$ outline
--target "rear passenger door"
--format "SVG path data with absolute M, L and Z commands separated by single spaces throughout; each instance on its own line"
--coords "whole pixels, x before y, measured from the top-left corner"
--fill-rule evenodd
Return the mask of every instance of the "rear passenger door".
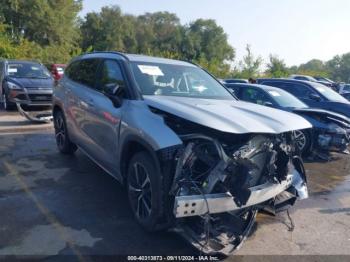
M 108 59 L 103 60 L 97 73 L 96 84 L 94 88 L 90 88 L 87 92 L 87 98 L 89 102 L 89 108 L 85 113 L 85 120 L 84 131 L 86 135 L 91 141 L 89 149 L 89 154 L 99 162 L 107 170 L 115 176 L 117 173 L 117 152 L 119 140 L 119 130 L 121 121 L 122 109 L 126 102 L 122 103 L 121 107 L 115 107 L 110 99 L 105 94 L 105 88 L 109 86 L 118 86 L 124 89 L 125 85 L 124 77 L 120 65 L 117 60 Z
M 89 138 L 86 133 L 86 117 L 85 119 L 86 112 L 92 110 L 92 105 L 90 95 L 90 90 L 94 88 L 96 84 L 96 74 L 101 60 L 97 59 L 85 59 L 73 62 L 69 67 L 66 73 L 66 75 L 69 80 L 64 82 L 65 88 L 66 103 L 67 107 L 65 110 L 66 112 L 68 123 L 68 128 L 73 136 L 73 141 L 79 145 L 83 150 L 89 153 L 92 141 Z

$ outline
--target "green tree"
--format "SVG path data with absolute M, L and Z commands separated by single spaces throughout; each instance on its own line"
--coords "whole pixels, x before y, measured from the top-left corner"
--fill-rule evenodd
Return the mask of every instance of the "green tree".
M 348 82 L 350 82 L 350 53 L 345 53 L 347 54 L 339 55 L 335 56 L 335 57 L 327 62 L 326 63 L 327 70 L 328 70 L 331 77 L 332 78 L 337 81 Z
M 240 76 L 240 78 L 247 78 L 245 79 L 251 78 L 255 78 L 259 75 L 260 69 L 261 66 L 263 61 L 261 57 L 260 56 L 256 57 L 253 54 L 251 50 L 251 46 L 247 44 L 246 49 L 247 53 L 243 58 L 243 60 L 239 62 L 239 65 L 241 69 Z
M 222 27 L 216 24 L 215 20 L 209 19 L 198 19 L 192 23 L 188 26 L 184 28 L 184 39 L 181 52 L 182 51 L 186 59 L 197 61 L 204 58 L 208 61 L 217 60 L 222 63 L 226 61 L 233 61 L 235 56 L 235 52 L 233 48 L 229 45 L 227 35 L 224 31 Z
M 110 7 L 103 7 L 100 13 L 93 12 L 87 14 L 81 26 L 82 42 L 82 48 L 85 50 L 90 47 L 94 50 L 105 51 L 126 51 L 124 52 L 136 51 L 135 26 L 136 21 L 134 16 L 128 16 L 124 15 L 118 6 L 112 6 Z
M 42 46 L 53 45 L 74 44 L 76 40 L 78 29 L 76 25 L 77 14 L 82 9 L 82 0 L 2 0 L 6 2 L 2 7 L 2 11 L 5 23 L 9 25 L 9 29 L 14 38 L 18 39 L 22 36 L 30 41 L 37 43 Z
M 301 64 L 298 68 L 299 71 L 307 71 L 322 72 L 326 70 L 326 68 L 324 62 L 318 59 L 313 59 L 304 64 Z
M 136 36 L 138 44 L 138 52 L 143 53 L 157 55 L 163 52 L 179 53 L 182 39 L 181 31 L 181 27 L 179 18 L 174 14 L 167 12 L 158 12 L 154 13 L 147 13 L 138 17 L 137 18 L 136 32 Z
M 25 43 L 38 46 L 42 49 L 38 54 L 37 59 L 46 62 L 67 62 L 73 53 L 79 51 L 78 41 L 79 37 L 79 31 L 77 23 L 77 15 L 82 7 L 82 0 L 3 0 L 0 9 L 1 19 L 3 23 L 7 25 L 6 30 L 8 35 L 14 44 L 21 44 Z
M 269 63 L 267 63 L 267 68 L 266 72 L 265 72 L 268 76 L 277 78 L 289 76 L 289 71 L 283 59 L 280 59 L 278 56 L 274 55 L 271 54 L 269 57 Z

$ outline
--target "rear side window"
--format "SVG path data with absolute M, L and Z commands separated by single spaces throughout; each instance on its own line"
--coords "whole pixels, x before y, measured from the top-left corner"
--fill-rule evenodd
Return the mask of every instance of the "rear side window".
M 66 69 L 66 73 L 67 77 L 74 81 L 92 88 L 96 87 L 95 86 L 96 72 L 97 72 L 100 61 L 99 59 L 84 59 L 86 60 L 82 60 L 74 62 Z

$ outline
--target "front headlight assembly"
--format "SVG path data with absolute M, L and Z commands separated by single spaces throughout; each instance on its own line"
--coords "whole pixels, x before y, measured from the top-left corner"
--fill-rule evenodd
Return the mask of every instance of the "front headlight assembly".
M 22 90 L 23 88 L 16 84 L 11 82 L 7 82 L 7 85 L 10 90 Z

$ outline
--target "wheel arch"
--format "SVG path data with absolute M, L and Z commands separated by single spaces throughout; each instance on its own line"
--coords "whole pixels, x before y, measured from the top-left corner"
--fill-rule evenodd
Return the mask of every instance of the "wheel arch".
M 63 112 L 62 108 L 58 105 L 56 103 L 53 107 L 52 112 L 53 116 L 55 116 L 55 114 L 59 111 Z
M 137 153 L 143 151 L 147 152 L 151 157 L 152 158 L 157 169 L 160 171 L 160 162 L 158 157 L 157 156 L 157 151 L 149 144 L 137 136 L 131 135 L 126 138 L 121 146 L 119 161 L 120 165 L 120 172 L 124 181 L 126 176 L 128 165 L 132 157 Z

